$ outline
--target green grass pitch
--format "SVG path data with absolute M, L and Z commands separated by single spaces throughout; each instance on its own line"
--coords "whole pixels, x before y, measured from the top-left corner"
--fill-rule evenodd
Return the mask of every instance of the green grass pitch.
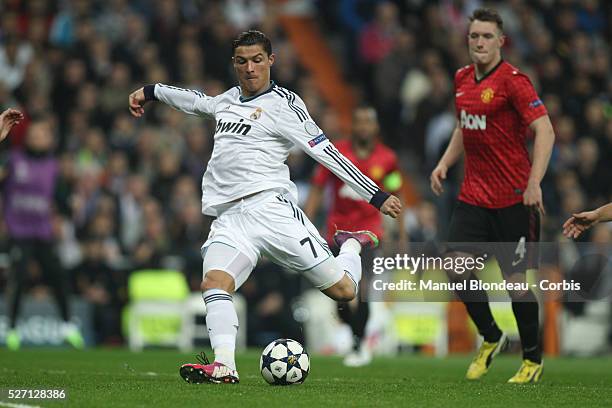
M 345 368 L 338 357 L 313 356 L 311 373 L 303 385 L 286 387 L 270 386 L 261 378 L 258 370 L 259 352 L 255 350 L 239 355 L 237 361 L 242 383 L 236 385 L 187 384 L 178 376 L 178 368 L 181 363 L 195 361 L 194 356 L 167 350 L 150 350 L 136 354 L 125 350 L 91 350 L 80 352 L 67 350 L 25 349 L 19 352 L 0 351 L 0 407 L 24 406 L 127 407 L 275 407 L 326 406 L 333 407 L 355 406 L 372 407 L 461 407 L 468 406 L 505 407 L 543 407 L 612 406 L 612 358 L 582 359 L 559 358 L 546 360 L 542 383 L 535 385 L 518 386 L 504 383 L 518 368 L 520 361 L 519 355 L 504 355 L 496 359 L 488 375 L 481 382 L 467 382 L 463 376 L 470 359 L 466 356 L 442 359 L 414 356 L 376 358 L 372 365 L 364 368 Z M 67 401 L 29 400 L 8 400 L 6 389 L 65 389 L 69 395 Z

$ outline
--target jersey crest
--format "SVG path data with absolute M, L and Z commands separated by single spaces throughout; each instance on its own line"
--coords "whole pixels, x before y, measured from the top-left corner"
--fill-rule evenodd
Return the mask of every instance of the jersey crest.
M 481 100 L 482 102 L 487 104 L 491 102 L 493 100 L 494 96 L 494 91 L 492 88 L 488 87 L 489 88 L 484 89 L 481 94 Z
M 263 111 L 259 106 L 250 116 L 250 119 L 254 120 L 258 120 L 261 116 Z

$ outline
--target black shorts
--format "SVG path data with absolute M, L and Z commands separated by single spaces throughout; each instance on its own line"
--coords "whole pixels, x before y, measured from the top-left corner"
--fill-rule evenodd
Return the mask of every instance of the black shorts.
M 498 209 L 491 209 L 472 205 L 459 200 L 455 207 L 450 224 L 448 240 L 449 251 L 458 251 L 472 253 L 492 252 L 496 257 L 504 276 L 508 276 L 517 272 L 521 272 L 538 266 L 538 257 L 537 244 L 540 238 L 540 217 L 539 212 L 519 203 L 512 206 Z M 482 246 L 472 244 L 481 242 L 486 244 Z

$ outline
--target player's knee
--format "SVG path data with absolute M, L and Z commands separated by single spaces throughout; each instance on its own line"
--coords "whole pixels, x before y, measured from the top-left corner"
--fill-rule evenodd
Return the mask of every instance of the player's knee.
M 335 300 L 337 301 L 344 302 L 348 302 L 355 298 L 356 295 L 355 288 L 343 287 L 341 288 L 335 288 L 335 290 L 331 293 L 330 297 Z
M 203 280 L 201 284 L 201 290 L 204 291 L 211 289 L 220 289 L 225 291 L 229 293 L 233 293 L 235 289 L 235 285 L 233 277 L 226 272 L 219 270 L 211 270 L 206 273 Z
M 333 285 L 329 288 L 322 291 L 325 294 L 334 300 L 344 302 L 348 302 L 355 298 L 356 294 L 356 289 L 354 284 L 352 280 L 345 275 L 340 281 Z
M 465 252 L 457 251 L 445 253 L 445 258 L 452 259 L 454 262 L 444 262 L 443 268 L 450 280 L 454 282 L 461 282 L 469 279 L 475 269 L 472 267 L 467 267 L 474 263 L 465 261 L 475 258 L 473 255 Z
M 508 293 L 510 297 L 513 302 L 537 302 L 537 300 L 535 296 L 531 290 L 527 288 L 528 289 L 525 289 L 509 290 Z
M 536 301 L 532 291 L 528 287 L 525 289 L 509 290 L 508 293 L 512 301 L 525 302 Z M 520 287 L 519 284 L 523 284 L 528 281 L 526 279 L 526 274 L 523 272 L 516 272 L 509 275 L 510 276 L 505 276 L 505 280 L 509 283 L 516 287 Z

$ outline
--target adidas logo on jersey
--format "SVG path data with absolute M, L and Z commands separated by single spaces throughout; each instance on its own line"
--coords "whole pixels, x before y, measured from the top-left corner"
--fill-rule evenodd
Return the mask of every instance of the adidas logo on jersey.
M 251 125 L 243 123 L 244 119 L 242 119 L 238 122 L 227 122 L 229 121 L 224 122 L 221 120 L 218 121 L 216 126 L 215 133 L 233 133 L 238 134 L 247 135 L 251 128 Z
M 460 119 L 461 128 L 465 128 L 471 130 L 486 130 L 486 115 L 480 115 L 466 114 L 465 110 L 461 110 Z

